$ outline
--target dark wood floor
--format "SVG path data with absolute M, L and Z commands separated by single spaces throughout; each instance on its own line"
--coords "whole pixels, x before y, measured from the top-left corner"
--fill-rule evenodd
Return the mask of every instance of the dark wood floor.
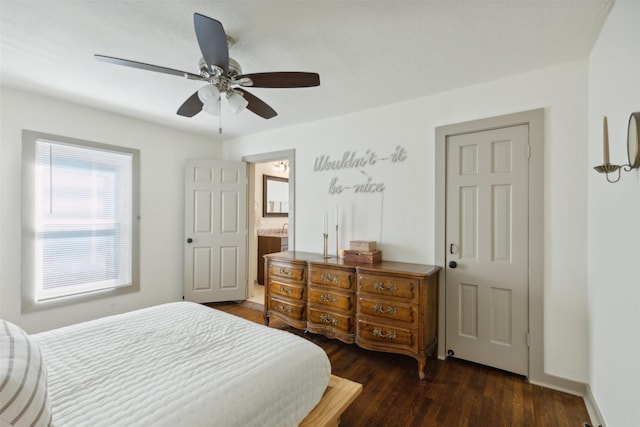
M 444 427 L 479 426 L 483 427 L 504 426 L 582 427 L 585 422 L 589 422 L 588 414 L 582 398 L 527 383 L 523 377 L 471 363 L 453 359 L 442 360 L 428 359 L 425 381 L 419 380 L 417 373 L 417 361 L 407 356 L 369 351 L 318 335 L 303 332 L 290 327 L 274 318 L 269 326 L 297 334 L 317 344 L 327 352 L 334 374 L 363 384 L 363 392 L 343 415 L 340 425 L 344 427 L 368 427 L 435 426 Z M 259 323 L 263 323 L 261 306 L 246 302 L 242 304 L 232 303 L 217 303 L 210 306 Z

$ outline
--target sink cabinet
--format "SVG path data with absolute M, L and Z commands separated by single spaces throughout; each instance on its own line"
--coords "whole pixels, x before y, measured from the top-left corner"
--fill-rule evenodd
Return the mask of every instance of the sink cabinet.
M 288 235 L 280 235 L 273 233 L 275 234 L 262 235 L 258 235 L 257 278 L 257 282 L 262 285 L 265 285 L 264 276 L 264 255 L 288 250 Z

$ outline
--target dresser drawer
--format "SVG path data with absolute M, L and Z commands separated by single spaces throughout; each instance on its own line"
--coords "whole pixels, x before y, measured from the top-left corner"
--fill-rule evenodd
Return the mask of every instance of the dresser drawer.
M 419 284 L 418 280 L 405 277 L 401 278 L 389 276 L 379 275 L 360 274 L 358 277 L 358 293 L 368 293 L 383 296 L 401 298 L 417 302 L 419 295 Z
M 392 327 L 382 324 L 375 323 L 362 319 L 358 319 L 357 328 L 357 333 L 358 339 L 387 344 L 406 346 L 411 348 L 415 347 L 417 340 L 417 330 Z
M 269 274 L 270 276 L 282 278 L 297 281 L 305 281 L 305 267 L 300 265 L 294 265 L 283 263 L 271 262 L 269 266 Z
M 355 273 L 351 270 L 346 270 L 326 268 L 319 268 L 312 265 L 309 268 L 309 283 L 318 285 L 335 287 L 346 290 L 355 290 Z
M 417 305 L 384 300 L 380 299 L 376 300 L 372 300 L 364 298 L 359 298 L 358 303 L 357 312 L 361 315 L 383 318 L 405 322 L 411 325 L 417 325 L 418 316 Z
M 270 295 L 277 295 L 286 297 L 301 301 L 305 301 L 305 287 L 301 285 L 292 284 L 278 281 L 274 280 L 270 280 L 268 287 L 268 291 Z
M 323 310 L 320 308 L 310 306 L 309 309 L 308 322 L 320 325 L 327 326 L 337 329 L 347 334 L 353 334 L 354 332 L 353 316 L 338 314 L 334 312 Z
M 276 312 L 283 315 L 288 317 L 294 320 L 305 320 L 305 304 L 296 304 L 275 298 L 270 296 L 268 304 L 271 311 Z
M 337 309 L 352 311 L 354 308 L 355 294 L 326 290 L 326 288 L 317 288 L 310 285 L 308 300 L 312 304 L 325 306 Z

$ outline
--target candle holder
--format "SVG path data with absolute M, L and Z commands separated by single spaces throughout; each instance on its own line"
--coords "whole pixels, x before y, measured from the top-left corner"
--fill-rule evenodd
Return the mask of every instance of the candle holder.
M 336 253 L 335 257 L 338 258 L 339 258 L 339 241 L 338 237 L 339 227 L 337 223 L 336 226 Z
M 332 256 L 328 254 L 328 233 L 323 233 L 323 252 L 321 256 L 324 259 L 328 259 L 332 258 Z
M 615 183 L 619 181 L 621 176 L 621 169 L 627 172 L 632 169 L 630 165 L 619 165 L 607 164 L 603 164 L 594 167 L 595 170 L 600 173 L 605 173 L 607 181 L 611 183 Z M 617 178 L 613 180 L 609 178 L 609 173 L 614 174 L 613 173 L 617 172 Z

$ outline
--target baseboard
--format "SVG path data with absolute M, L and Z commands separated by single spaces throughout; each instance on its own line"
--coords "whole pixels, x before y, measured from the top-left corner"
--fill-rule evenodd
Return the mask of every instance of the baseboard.
M 581 397 L 584 397 L 585 393 L 585 384 L 568 380 L 556 381 L 547 381 L 533 380 L 530 378 L 527 380 L 532 384 L 540 386 L 565 393 L 566 393 Z
M 540 374 L 534 376 L 531 371 L 528 380 L 530 383 L 577 396 L 584 397 L 587 385 L 584 383 L 548 374 L 544 373 Z
M 586 408 L 590 417 L 592 426 L 597 426 L 606 427 L 604 420 L 604 418 L 601 413 L 594 398 L 589 385 L 587 385 L 585 394 L 583 398 L 585 403 Z

